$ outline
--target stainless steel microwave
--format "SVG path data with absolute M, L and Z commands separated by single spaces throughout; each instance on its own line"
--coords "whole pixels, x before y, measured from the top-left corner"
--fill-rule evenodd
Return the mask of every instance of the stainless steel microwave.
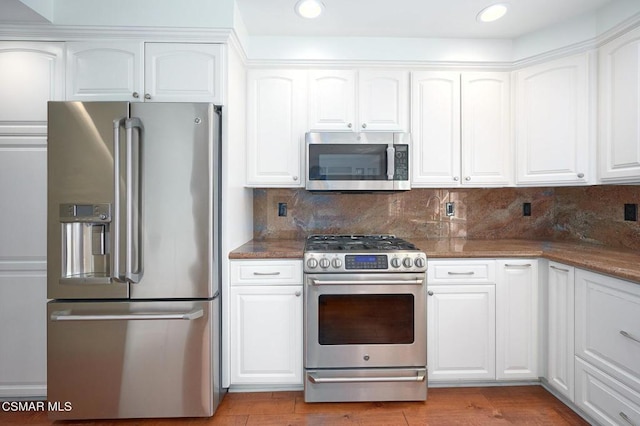
M 306 189 L 313 191 L 398 191 L 410 189 L 410 134 L 395 132 L 309 132 L 305 134 L 306 156 Z

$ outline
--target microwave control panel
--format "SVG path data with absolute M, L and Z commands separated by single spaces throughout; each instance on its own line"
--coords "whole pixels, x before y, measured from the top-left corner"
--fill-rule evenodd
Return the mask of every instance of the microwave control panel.
M 394 175 L 393 180 L 405 181 L 409 181 L 409 157 L 408 152 L 409 146 L 406 144 L 397 144 L 393 146 L 395 150 L 394 171 Z

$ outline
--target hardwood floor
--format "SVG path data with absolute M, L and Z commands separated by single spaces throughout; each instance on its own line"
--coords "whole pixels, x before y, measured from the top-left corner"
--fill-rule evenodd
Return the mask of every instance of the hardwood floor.
M 185 425 L 230 425 L 237 426 L 261 425 L 383 425 L 387 426 L 404 425 L 589 425 L 585 421 L 540 386 L 521 386 L 515 387 L 459 388 L 429 388 L 427 402 L 341 403 L 305 403 L 301 392 L 228 393 L 213 418 L 200 419 L 164 419 L 75 422 L 49 422 L 43 412 L 27 413 L 12 413 L 0 411 L 0 425 L 44 425 L 149 426 L 178 424 Z

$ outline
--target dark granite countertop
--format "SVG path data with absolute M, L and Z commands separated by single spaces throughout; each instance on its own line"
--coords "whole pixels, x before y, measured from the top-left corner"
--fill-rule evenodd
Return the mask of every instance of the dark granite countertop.
M 540 257 L 581 268 L 587 269 L 640 283 L 640 252 L 625 249 L 613 248 L 584 243 L 570 242 L 524 240 L 476 240 L 458 239 L 424 240 L 411 239 L 410 241 L 427 254 L 428 258 L 489 258 L 512 257 Z M 252 240 L 229 253 L 229 259 L 303 259 L 304 240 L 272 240 L 258 241 Z

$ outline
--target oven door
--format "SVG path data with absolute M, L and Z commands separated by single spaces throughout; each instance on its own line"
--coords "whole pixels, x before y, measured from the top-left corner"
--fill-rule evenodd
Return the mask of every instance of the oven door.
M 306 274 L 304 298 L 305 306 L 305 369 L 339 368 L 418 367 L 426 367 L 426 282 L 424 273 L 364 273 L 360 274 Z

